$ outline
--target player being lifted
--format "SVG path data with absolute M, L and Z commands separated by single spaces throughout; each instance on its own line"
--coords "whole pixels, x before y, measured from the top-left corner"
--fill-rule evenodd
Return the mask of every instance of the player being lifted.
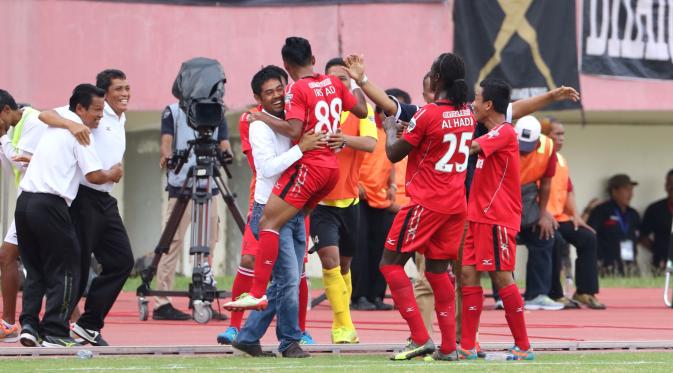
M 406 178 L 406 190 L 411 201 L 397 213 L 387 238 L 380 268 L 389 286 L 396 305 L 409 326 L 411 333 L 411 342 L 392 360 L 406 360 L 433 353 L 433 360 L 458 360 L 456 351 L 455 290 L 447 272 L 449 261 L 456 259 L 466 217 L 465 178 L 471 140 L 476 122 L 467 103 L 467 86 L 465 82 L 465 65 L 460 57 L 451 53 L 443 53 L 433 62 L 430 72 L 431 87 L 435 94 L 436 101 L 421 108 L 412 118 L 400 139 L 395 138 L 400 125 L 392 116 L 383 121 L 386 134 L 386 152 L 391 162 L 397 162 L 408 155 Z M 436 313 L 442 337 L 441 347 L 437 350 L 424 324 L 415 299 L 411 283 L 404 270 L 404 265 L 415 252 L 421 252 L 426 258 L 426 277 L 434 291 Z
M 264 309 L 267 304 L 265 293 L 278 252 L 279 238 L 278 233 L 281 227 L 302 209 L 307 213 L 332 190 L 339 177 L 338 163 L 335 152 L 329 148 L 322 148 L 305 153 L 301 160 L 287 170 L 278 180 L 266 205 L 260 222 L 259 249 L 254 266 L 254 279 L 250 292 L 242 295 L 236 300 L 223 305 L 227 310 L 244 309 Z M 254 114 L 278 132 L 296 140 L 304 133 L 311 131 L 329 133 L 336 133 L 339 128 L 341 111 L 349 111 L 361 119 L 367 117 L 367 108 L 364 99 L 356 99 L 338 78 L 314 72 L 315 59 L 308 40 L 300 37 L 288 37 L 281 51 L 285 69 L 294 81 L 286 89 L 284 121 L 261 113 Z
M 463 251 L 462 285 L 462 337 L 459 352 L 462 359 L 477 359 L 475 340 L 483 304 L 483 291 L 480 285 L 480 272 L 488 272 L 498 290 L 504 305 L 506 319 L 515 341 L 515 346 L 510 349 L 508 359 L 513 360 L 533 360 L 534 356 L 528 340 L 524 317 L 524 303 L 513 277 L 516 254 L 516 236 L 520 226 L 521 214 L 521 197 L 519 177 L 519 149 L 517 135 L 513 127 L 506 119 L 506 113 L 512 89 L 506 82 L 496 79 L 488 79 L 481 82 L 477 90 L 473 108 L 476 118 L 487 127 L 489 133 L 474 140 L 469 153 L 478 155 L 468 207 L 468 217 L 469 227 Z

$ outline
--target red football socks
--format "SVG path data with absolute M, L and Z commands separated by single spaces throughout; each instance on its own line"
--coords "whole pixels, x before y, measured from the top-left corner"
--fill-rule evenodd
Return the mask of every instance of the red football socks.
M 454 286 L 451 281 L 447 272 L 439 274 L 428 272 L 424 273 L 433 290 L 435 299 L 435 308 L 438 322 L 441 333 L 442 340 L 440 349 L 442 353 L 447 354 L 456 350 L 456 334 L 455 311 L 455 293 Z
M 262 297 L 264 295 L 271 276 L 272 270 L 278 255 L 279 247 L 279 233 L 272 230 L 262 230 L 259 234 L 259 249 L 255 259 L 254 272 L 254 278 L 250 292 L 253 297 L 258 298 Z
M 306 321 L 308 305 L 309 294 L 308 293 L 308 285 L 305 271 L 300 278 L 299 289 L 299 304 L 298 317 L 299 327 L 302 332 L 306 332 Z
M 461 341 L 461 348 L 467 350 L 471 350 L 475 348 L 476 336 L 478 329 L 481 314 L 483 306 L 483 290 L 481 286 L 462 286 L 462 311 L 461 324 L 462 328 Z
M 232 286 L 232 294 L 231 299 L 234 300 L 241 294 L 249 291 L 252 285 L 254 275 L 253 270 L 242 267 L 239 267 Z M 235 327 L 240 330 L 242 322 L 244 311 L 232 311 L 230 319 L 230 326 Z
M 406 320 L 411 332 L 411 339 L 417 344 L 421 345 L 427 342 L 430 337 L 426 329 L 415 299 L 411 282 L 408 278 L 402 266 L 396 265 L 386 265 L 379 268 L 390 288 L 391 293 L 401 315 Z
M 516 346 L 525 351 L 529 349 L 530 345 L 527 333 L 524 316 L 524 302 L 522 297 L 516 284 L 512 284 L 501 289 L 500 289 L 499 293 L 504 305 L 505 315 L 508 324 L 515 341 Z

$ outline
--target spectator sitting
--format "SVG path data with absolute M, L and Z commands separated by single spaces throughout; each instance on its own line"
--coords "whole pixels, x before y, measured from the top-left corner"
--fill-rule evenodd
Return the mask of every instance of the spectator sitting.
M 640 223 L 640 217 L 637 211 L 629 206 L 631 200 L 633 196 L 633 187 L 639 184 L 631 180 L 629 176 L 624 174 L 618 174 L 611 177 L 608 182 L 608 191 L 611 199 L 595 207 L 589 217 L 588 224 L 597 232 L 598 258 L 601 265 L 601 273 L 606 274 L 617 274 L 621 276 L 635 272 L 636 245 Z
M 578 308 L 578 303 L 593 309 L 605 309 L 605 306 L 598 301 L 595 295 L 599 290 L 597 267 L 597 252 L 596 235 L 593 229 L 585 223 L 576 207 L 576 201 L 567 161 L 560 153 L 565 141 L 563 124 L 553 118 L 546 118 L 542 121 L 549 124 L 546 133 L 554 142 L 557 159 L 556 173 L 552 179 L 550 197 L 547 208 L 559 225 L 555 238 L 557 242 L 552 260 L 552 284 L 549 296 L 556 301 L 564 304 L 564 308 Z M 560 278 L 563 248 L 568 246 L 558 244 L 562 242 L 568 242 L 577 248 L 577 258 L 575 264 L 576 292 L 571 301 L 564 296 Z
M 640 244 L 651 252 L 652 256 L 652 263 L 655 269 L 664 270 L 668 256 L 668 247 L 671 234 L 671 228 L 673 221 L 673 168 L 666 175 L 665 189 L 667 193 L 667 198 L 662 199 L 651 204 L 646 209 L 640 229 Z

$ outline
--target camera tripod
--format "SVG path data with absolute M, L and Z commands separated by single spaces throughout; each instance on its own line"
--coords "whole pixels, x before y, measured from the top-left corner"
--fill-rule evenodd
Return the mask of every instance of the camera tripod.
M 244 219 L 234 200 L 235 196 L 223 181 L 219 168 L 223 169 L 229 179 L 233 178 L 226 164 L 232 161 L 231 155 L 223 152 L 218 148 L 215 140 L 199 138 L 188 142 L 189 148 L 185 151 L 177 151 L 169 162 L 168 168 L 178 174 L 187 161 L 191 151 L 195 150 L 197 160 L 195 165 L 190 166 L 185 182 L 181 188 L 175 205 L 164 228 L 154 252 L 154 257 L 149 267 L 140 272 L 142 282 L 137 291 L 140 320 L 145 322 L 149 316 L 147 296 L 168 296 L 189 297 L 193 320 L 199 323 L 207 323 L 213 318 L 211 303 L 216 299 L 230 297 L 230 292 L 216 289 L 212 282 L 207 281 L 204 266 L 210 253 L 209 241 L 211 232 L 210 221 L 213 181 L 217 187 L 242 234 L 245 226 Z M 162 256 L 168 252 L 172 241 L 190 201 L 192 202 L 191 221 L 190 256 L 194 257 L 192 279 L 188 291 L 173 291 L 151 290 L 150 285 L 155 275 Z

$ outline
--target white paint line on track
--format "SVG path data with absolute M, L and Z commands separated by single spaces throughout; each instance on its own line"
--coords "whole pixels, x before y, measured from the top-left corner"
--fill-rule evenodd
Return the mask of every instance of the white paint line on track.
M 340 362 L 333 365 L 292 365 L 264 364 L 246 365 L 245 370 L 261 370 L 271 368 L 275 370 L 284 370 L 334 368 L 396 367 L 400 368 L 412 366 L 418 367 L 445 366 L 473 366 L 478 367 L 523 365 L 530 366 L 566 366 L 570 367 L 587 366 L 628 366 L 651 365 L 670 365 L 671 361 L 631 361 L 617 362 L 613 361 L 593 362 L 527 362 L 523 361 L 511 362 L 490 362 L 478 365 L 471 362 L 451 362 L 447 363 L 439 362 L 434 363 L 426 362 L 404 362 L 392 363 L 380 361 L 382 362 L 358 363 L 346 363 Z M 41 369 L 37 371 L 50 372 L 89 371 L 93 370 L 114 371 L 131 371 L 164 370 L 193 369 L 204 369 L 224 371 L 239 371 L 243 368 L 239 366 L 233 367 L 204 367 L 185 365 L 167 365 L 169 366 L 151 367 L 96 367 L 92 366 L 88 367 Z

